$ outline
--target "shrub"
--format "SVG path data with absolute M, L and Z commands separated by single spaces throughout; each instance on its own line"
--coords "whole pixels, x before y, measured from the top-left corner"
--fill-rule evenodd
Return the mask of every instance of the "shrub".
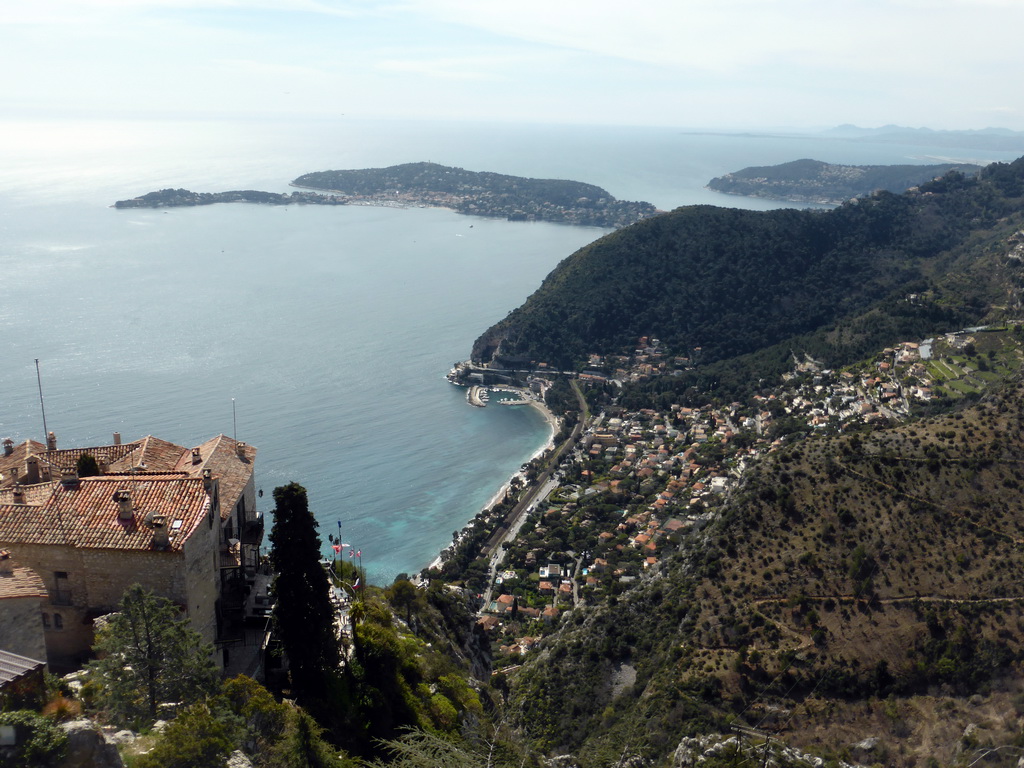
M 0 725 L 14 726 L 17 744 L 13 747 L 0 747 L 0 764 L 30 768 L 46 768 L 57 765 L 64 755 L 67 747 L 67 735 L 49 719 L 28 710 L 16 710 L 0 713 Z

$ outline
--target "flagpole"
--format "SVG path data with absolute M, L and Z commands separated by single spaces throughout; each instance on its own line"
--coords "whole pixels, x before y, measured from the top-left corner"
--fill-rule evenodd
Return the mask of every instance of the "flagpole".
M 47 427 L 42 387 L 41 386 L 41 378 L 39 362 L 40 362 L 38 358 L 35 359 L 35 364 L 37 375 L 37 380 L 44 432 L 43 435 L 43 442 L 49 446 L 48 436 L 49 434 Z

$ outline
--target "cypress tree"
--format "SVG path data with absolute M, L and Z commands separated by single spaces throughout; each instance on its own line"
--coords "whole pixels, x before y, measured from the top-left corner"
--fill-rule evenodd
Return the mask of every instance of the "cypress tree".
M 274 523 L 269 537 L 272 544 L 271 558 L 276 574 L 274 589 L 276 600 L 273 614 L 274 626 L 290 665 L 293 692 L 301 701 L 323 703 L 331 679 L 336 675 L 340 663 L 339 644 L 334 625 L 334 612 L 330 601 L 328 577 L 320 563 L 321 542 L 317 532 L 318 523 L 309 509 L 306 491 L 301 485 L 294 482 L 274 489 Z

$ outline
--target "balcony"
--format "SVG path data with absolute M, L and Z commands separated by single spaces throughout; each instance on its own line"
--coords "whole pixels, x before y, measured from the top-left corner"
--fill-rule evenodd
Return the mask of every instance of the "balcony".
M 257 547 L 261 545 L 264 533 L 264 519 L 262 513 L 255 512 L 255 517 L 244 521 L 240 526 L 240 540 L 243 545 Z

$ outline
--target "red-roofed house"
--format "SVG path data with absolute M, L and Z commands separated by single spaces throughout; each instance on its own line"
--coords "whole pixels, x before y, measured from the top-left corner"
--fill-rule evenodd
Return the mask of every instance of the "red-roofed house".
M 256 448 L 222 435 L 191 449 L 151 436 L 125 444 L 115 432 L 112 445 L 58 450 L 56 435 L 49 433 L 46 445 L 29 441 L 17 446 L 5 439 L 0 462 L 0 544 L 7 542 L 21 563 L 31 565 L 21 554 L 25 547 L 66 547 L 73 541 L 77 552 L 120 552 L 121 563 L 132 561 L 134 554 L 146 549 L 142 542 L 154 532 L 137 528 L 131 535 L 123 526 L 115 536 L 107 525 L 112 499 L 87 501 L 81 490 L 98 488 L 97 483 L 122 483 L 135 506 L 147 514 L 160 508 L 168 526 L 169 551 L 176 551 L 175 541 L 184 538 L 185 513 L 191 503 L 204 497 L 212 511 L 210 525 L 213 555 L 202 559 L 203 579 L 212 585 L 220 614 L 205 618 L 197 628 L 209 640 L 215 640 L 218 626 L 227 633 L 226 618 L 243 618 L 246 597 L 256 576 L 264 523 L 257 509 L 253 470 Z M 39 571 L 51 595 L 61 591 L 84 571 L 56 566 Z M 94 458 L 101 474 L 78 481 L 73 495 L 61 491 L 74 485 L 77 462 L 86 453 Z M 51 622 L 48 636 L 59 631 L 68 636 L 65 612 L 50 609 L 44 611 Z M 153 590 L 187 606 L 180 584 L 170 591 Z M 182 503 L 173 496 L 184 488 L 199 489 L 194 498 Z M 94 600 L 89 609 L 89 623 L 100 607 Z M 64 535 L 53 528 L 59 520 L 63 526 Z M 122 590 L 142 578 L 124 582 Z M 56 653 L 68 661 L 63 649 Z
M 49 665 L 59 668 L 77 667 L 89 653 L 93 641 L 92 620 L 115 609 L 125 589 L 135 583 L 179 604 L 205 641 L 213 643 L 217 636 L 216 602 L 218 597 L 217 548 L 219 512 L 215 480 L 173 475 L 106 475 L 79 479 L 72 475 L 55 485 L 44 505 L 0 504 L 0 546 L 14 551 L 18 560 L 41 576 L 48 595 L 42 608 L 46 632 L 46 648 Z

